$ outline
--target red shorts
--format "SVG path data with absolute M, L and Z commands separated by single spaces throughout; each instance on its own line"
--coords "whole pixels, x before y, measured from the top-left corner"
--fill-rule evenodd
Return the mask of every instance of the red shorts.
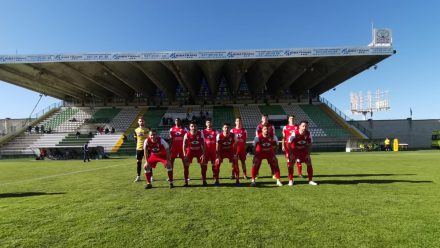
M 257 153 L 254 157 L 259 159 L 260 160 L 267 159 L 268 161 L 273 160 L 274 157 L 276 160 L 276 155 L 273 153 Z
M 207 164 L 210 160 L 213 165 L 215 163 L 216 155 L 216 150 L 214 146 L 213 148 L 215 149 L 206 149 L 205 152 L 205 160 Z
M 174 159 L 178 157 L 183 159 L 184 155 L 183 157 L 183 146 L 181 145 L 175 145 L 171 147 L 170 155 L 171 159 Z
M 202 163 L 203 161 L 202 162 L 201 158 L 203 154 L 201 150 L 195 151 L 191 151 L 191 150 L 187 152 L 187 154 L 186 158 L 189 163 L 192 163 L 193 158 L 196 158 L 198 163 Z
M 225 158 L 229 159 L 229 162 L 233 163 L 237 161 L 234 160 L 234 155 L 231 153 L 220 153 L 220 155 L 219 162 L 222 163 Z
M 244 161 L 246 160 L 246 151 L 245 146 L 241 147 L 238 147 L 237 152 L 236 150 L 236 154 L 239 160 Z
M 163 164 L 164 166 L 165 167 L 166 167 L 168 160 L 167 162 L 166 158 L 155 156 L 153 155 L 149 157 L 147 161 L 148 163 L 151 167 L 152 168 L 156 168 L 157 163 L 159 162 Z
M 296 161 L 298 159 L 302 162 L 306 162 L 306 163 L 310 161 L 309 158 L 308 154 L 306 150 L 295 150 L 293 151 L 293 155 Z

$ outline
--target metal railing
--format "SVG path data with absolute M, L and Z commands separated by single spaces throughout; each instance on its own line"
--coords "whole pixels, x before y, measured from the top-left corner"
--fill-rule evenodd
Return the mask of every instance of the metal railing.
M 63 105 L 64 107 L 64 103 L 65 102 L 61 101 L 57 103 L 54 103 L 50 105 L 36 113 L 28 117 L 28 118 L 22 125 L 22 127 L 24 127 L 33 120 L 40 118 L 42 116 L 53 109 L 62 107 Z
M 358 129 L 358 130 L 364 134 L 369 138 L 371 138 L 372 134 L 371 132 L 351 118 L 350 118 L 347 116 L 335 106 L 329 102 L 329 101 L 324 98 L 320 96 L 319 98 L 320 102 L 324 103 L 344 120 L 349 124 L 353 126 Z

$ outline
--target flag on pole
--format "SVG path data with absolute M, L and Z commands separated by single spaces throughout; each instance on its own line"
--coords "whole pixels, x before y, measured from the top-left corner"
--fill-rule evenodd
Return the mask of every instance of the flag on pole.
M 413 114 L 412 109 L 412 108 L 410 108 L 410 117 L 412 117 L 412 112 Z

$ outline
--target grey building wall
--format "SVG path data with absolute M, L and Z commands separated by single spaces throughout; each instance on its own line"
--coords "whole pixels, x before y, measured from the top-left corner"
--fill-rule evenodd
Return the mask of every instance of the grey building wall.
M 400 143 L 407 143 L 409 146 L 409 148 L 431 148 L 431 141 L 432 131 L 440 130 L 440 119 L 418 120 L 404 119 L 402 120 L 377 120 L 357 121 L 361 125 L 372 132 L 372 138 L 377 139 L 384 139 L 385 137 L 394 138 L 398 138 Z
M 28 119 L 14 119 L 6 118 L 4 119 L 0 119 L 0 136 L 3 136 L 16 131 L 20 129 L 26 121 Z

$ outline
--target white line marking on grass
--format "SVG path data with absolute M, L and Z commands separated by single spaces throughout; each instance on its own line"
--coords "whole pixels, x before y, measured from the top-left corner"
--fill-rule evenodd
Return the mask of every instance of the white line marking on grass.
M 99 168 L 85 170 L 69 172 L 67 173 L 58 174 L 47 176 L 37 178 L 33 178 L 24 180 L 11 182 L 0 184 L 0 186 L 4 186 L 4 185 L 20 183 L 26 182 L 39 180 L 53 178 L 71 175 L 82 173 L 89 172 L 106 169 L 116 167 L 123 165 L 128 165 L 133 163 L 126 163 L 124 164 L 120 164 L 103 167 L 99 167 Z

